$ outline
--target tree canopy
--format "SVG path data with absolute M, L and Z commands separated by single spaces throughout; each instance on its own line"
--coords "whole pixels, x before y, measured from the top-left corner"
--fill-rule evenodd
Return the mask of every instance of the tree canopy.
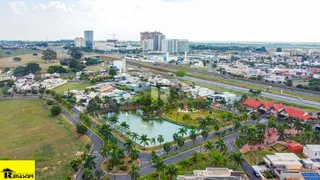
M 70 57 L 74 59 L 79 60 L 82 58 L 83 54 L 81 48 L 77 47 L 71 47 L 68 51 L 68 55 L 69 53 Z
M 42 56 L 43 55 L 41 58 L 47 62 L 47 63 L 52 61 L 53 60 L 57 59 L 57 53 L 53 50 L 49 48 L 46 49 L 46 50 L 42 52 Z
M 185 70 L 178 70 L 177 72 L 176 70 L 176 75 L 180 77 L 184 77 L 186 74 Z

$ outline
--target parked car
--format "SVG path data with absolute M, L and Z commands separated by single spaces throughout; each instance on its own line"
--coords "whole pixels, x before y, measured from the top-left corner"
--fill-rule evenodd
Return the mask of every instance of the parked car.
M 254 170 L 253 173 L 256 177 L 261 177 L 260 173 L 258 172 L 260 171 Z

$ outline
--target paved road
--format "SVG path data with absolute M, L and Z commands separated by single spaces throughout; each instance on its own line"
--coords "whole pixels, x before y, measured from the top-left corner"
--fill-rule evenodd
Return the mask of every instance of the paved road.
M 318 102 L 306 100 L 300 100 L 296 98 L 286 96 L 282 95 L 272 94 L 273 93 L 262 92 L 262 96 L 263 96 L 274 99 L 281 100 L 297 104 L 311 106 L 311 107 L 320 108 L 320 103 Z M 248 93 L 249 89 L 235 86 L 224 84 L 206 80 L 190 77 L 183 77 L 182 79 L 195 82 L 197 83 L 208 84 L 213 86 L 217 86 L 223 88 L 230 89 L 242 92 L 244 92 Z

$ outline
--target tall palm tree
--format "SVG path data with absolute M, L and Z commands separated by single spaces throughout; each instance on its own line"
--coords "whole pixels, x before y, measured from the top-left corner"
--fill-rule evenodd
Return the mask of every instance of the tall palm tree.
M 302 129 L 302 124 L 300 120 L 299 121 L 298 119 L 294 121 L 294 124 L 295 130 L 299 131 L 298 132 L 302 130 L 303 128 Z
M 134 149 L 130 152 L 129 156 L 134 163 L 135 163 L 135 162 L 139 157 L 140 151 L 136 149 Z
M 204 145 L 204 149 L 205 151 L 209 151 L 211 153 L 215 151 L 215 149 L 216 149 L 214 144 L 210 141 L 209 141 Z
M 121 133 L 124 134 L 124 132 L 125 132 L 130 129 L 129 123 L 128 125 L 125 121 L 123 122 L 121 122 L 120 126 L 121 130 Z
M 109 155 L 110 153 L 110 158 L 109 162 L 110 164 L 113 168 L 113 170 L 116 170 L 118 165 L 121 163 L 120 157 L 122 153 L 121 152 L 118 147 L 114 147 L 110 152 Z
M 111 127 L 105 124 L 102 124 L 104 125 L 98 127 L 98 132 L 107 140 L 109 140 L 113 137 L 112 130 L 113 129 L 109 128 Z
M 182 148 L 183 147 L 185 142 L 184 138 L 180 136 L 177 141 L 178 146 L 180 147 L 180 152 Z
M 165 140 L 163 135 L 159 135 L 157 139 L 160 144 L 161 145 L 164 141 Z
M 150 142 L 154 147 L 156 143 L 156 138 L 155 137 L 151 137 L 153 138 L 150 138 Z
M 140 137 L 137 133 L 133 132 L 132 131 L 131 138 L 136 142 Z
M 141 144 L 143 143 L 144 144 L 144 148 L 147 146 L 145 145 L 149 145 L 149 141 L 150 139 L 146 136 L 148 135 L 145 134 L 141 135 L 139 139 Z
M 184 137 L 184 135 L 187 135 L 187 129 L 183 127 L 181 127 L 180 129 L 179 127 L 178 134 L 181 134 L 182 137 Z
M 124 144 L 123 144 L 125 148 L 125 150 L 129 153 L 134 149 L 135 145 L 135 143 L 130 139 L 126 139 Z
M 138 180 L 136 179 L 140 178 L 140 168 L 134 164 L 132 164 L 131 171 L 128 172 L 129 176 L 130 176 L 131 180 Z
M 235 131 L 239 129 L 241 126 L 241 122 L 239 120 L 235 120 L 234 123 L 234 129 Z
M 201 133 L 203 140 L 207 140 L 205 139 L 209 136 L 209 132 L 208 128 L 203 128 L 205 129 L 202 129 Z
M 161 173 L 163 173 L 165 168 L 166 168 L 166 165 L 165 165 L 163 160 L 161 159 L 159 159 L 159 160 L 155 162 L 152 166 L 153 167 L 157 170 L 155 171 L 158 172 L 158 176 L 159 180 L 161 179 Z
M 245 161 L 242 155 L 242 153 L 238 152 L 232 152 L 232 155 L 231 153 L 229 157 L 230 159 L 230 160 L 234 162 L 234 166 L 235 170 L 237 168 Z
M 114 127 L 112 128 L 115 128 L 115 126 L 119 121 L 118 122 L 118 117 L 116 115 L 112 115 L 109 119 L 110 125 Z
M 250 118 L 249 114 L 246 112 L 245 111 L 242 115 L 242 117 L 241 117 L 244 122 L 247 123 L 247 122 Z
M 200 156 L 199 153 L 195 152 L 194 152 L 190 159 L 190 160 L 192 163 L 193 165 L 194 163 L 194 167 L 196 167 L 199 160 L 200 160 Z
M 227 146 L 224 141 L 224 139 L 220 138 L 219 138 L 215 143 L 217 149 L 221 152 L 226 152 L 227 148 Z
M 193 141 L 193 146 L 196 139 L 197 139 L 197 135 L 195 130 L 191 130 L 189 136 L 192 141 Z
M 81 165 L 82 161 L 82 159 L 78 157 L 78 158 L 75 159 L 70 162 L 70 164 L 72 168 L 75 172 L 78 171 Z
M 213 152 L 211 156 L 212 162 L 212 163 L 214 166 L 215 167 L 224 167 L 226 164 L 226 159 L 224 155 L 223 155 L 219 152 Z
M 96 170 L 95 173 L 95 177 L 99 180 L 103 177 L 104 173 L 102 170 Z
M 174 133 L 173 136 L 173 140 L 177 142 L 177 141 L 179 138 L 179 137 L 178 133 Z
M 167 154 L 168 156 L 168 154 L 172 148 L 172 144 L 170 142 L 166 142 L 165 144 L 164 142 L 163 148 L 164 150 Z
M 183 160 L 179 162 L 179 165 L 182 166 L 180 167 L 184 169 L 184 174 L 186 174 L 186 171 L 189 167 L 190 169 L 191 163 L 190 165 L 189 161 L 185 160 Z
M 166 175 L 167 175 L 169 180 L 173 180 L 178 174 L 178 170 L 176 166 L 172 164 L 169 164 L 166 169 Z
M 84 156 L 83 163 L 83 168 L 87 168 L 91 170 L 95 168 L 96 164 L 94 160 L 95 158 L 96 157 L 89 154 L 88 154 Z
M 100 155 L 105 158 L 107 158 L 109 153 L 109 150 L 107 146 L 106 145 L 102 147 L 100 151 Z
M 84 168 L 83 170 L 82 177 L 83 180 L 92 180 L 94 177 L 92 173 L 92 170 L 88 168 Z

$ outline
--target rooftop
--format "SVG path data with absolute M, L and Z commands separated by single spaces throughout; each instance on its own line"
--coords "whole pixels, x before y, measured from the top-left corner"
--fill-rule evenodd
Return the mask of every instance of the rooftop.
M 320 151 L 320 145 L 314 144 L 310 144 L 305 146 L 314 151 Z

